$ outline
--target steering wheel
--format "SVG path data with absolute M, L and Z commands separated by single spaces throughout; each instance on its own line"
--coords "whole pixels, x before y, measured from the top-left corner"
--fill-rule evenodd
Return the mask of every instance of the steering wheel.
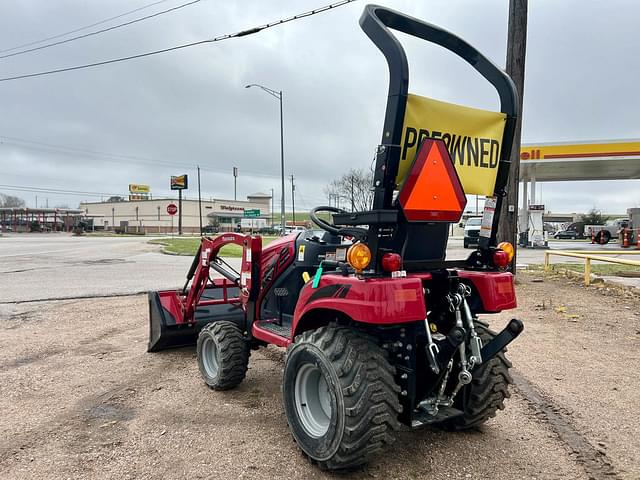
M 324 220 L 317 215 L 318 212 L 343 213 L 349 213 L 345 210 L 340 208 L 329 206 L 319 206 L 312 209 L 309 214 L 312 221 L 318 226 L 322 229 L 334 235 L 340 235 L 340 229 L 334 225 Z

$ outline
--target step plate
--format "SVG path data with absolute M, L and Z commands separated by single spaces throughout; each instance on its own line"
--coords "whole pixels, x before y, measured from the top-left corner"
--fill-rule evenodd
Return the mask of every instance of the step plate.
M 438 423 L 464 414 L 464 412 L 458 409 L 451 407 L 440 407 L 436 415 L 431 415 L 423 411 L 419 410 L 414 411 L 412 418 L 412 427 L 420 427 L 424 425 L 428 425 Z
M 291 338 L 291 325 L 289 324 L 278 325 L 277 323 L 273 322 L 268 322 L 262 321 L 264 322 L 257 322 L 256 325 L 258 328 L 272 332 L 282 337 L 289 339 Z

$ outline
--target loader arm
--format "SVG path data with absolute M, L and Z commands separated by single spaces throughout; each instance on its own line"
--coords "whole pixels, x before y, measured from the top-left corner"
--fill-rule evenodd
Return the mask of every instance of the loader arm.
M 260 282 L 255 281 L 255 288 L 253 279 L 259 279 L 259 272 L 254 270 L 259 269 L 259 261 L 262 245 L 260 236 L 252 236 L 234 233 L 227 233 L 214 238 L 202 237 L 201 243 L 187 276 L 187 281 L 183 289 L 183 307 L 185 323 L 194 323 L 194 316 L 197 306 L 213 305 L 232 302 L 235 300 L 240 302 L 245 310 L 248 301 L 256 297 Z M 201 297 L 207 286 L 211 282 L 210 275 L 211 268 L 222 275 L 239 288 L 239 297 L 230 300 L 226 294 L 226 288 L 222 299 L 201 301 Z M 236 272 L 225 262 L 218 257 L 220 250 L 223 246 L 233 244 L 237 245 L 243 248 L 240 272 Z

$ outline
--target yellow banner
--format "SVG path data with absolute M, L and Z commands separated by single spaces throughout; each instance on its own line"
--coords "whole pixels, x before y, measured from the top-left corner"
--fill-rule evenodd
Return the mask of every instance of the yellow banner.
M 493 195 L 501 148 L 502 137 L 506 119 L 506 114 L 482 110 L 439 101 L 409 93 L 403 128 L 401 160 L 396 181 L 400 186 L 404 181 L 415 158 L 417 148 L 425 137 L 442 139 L 446 146 L 460 178 L 465 193 L 489 196 Z

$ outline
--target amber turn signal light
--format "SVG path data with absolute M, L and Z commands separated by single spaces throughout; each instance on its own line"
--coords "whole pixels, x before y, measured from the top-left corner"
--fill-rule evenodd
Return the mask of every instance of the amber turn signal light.
M 352 267 L 357 271 L 362 271 L 370 264 L 371 260 L 371 252 L 369 248 L 366 244 L 360 243 L 355 243 L 348 249 L 347 254 L 347 261 L 351 267 Z
M 508 262 L 511 262 L 514 256 L 515 252 L 514 248 L 512 244 L 508 242 L 502 242 L 497 245 L 497 248 L 505 252 L 508 256 Z

